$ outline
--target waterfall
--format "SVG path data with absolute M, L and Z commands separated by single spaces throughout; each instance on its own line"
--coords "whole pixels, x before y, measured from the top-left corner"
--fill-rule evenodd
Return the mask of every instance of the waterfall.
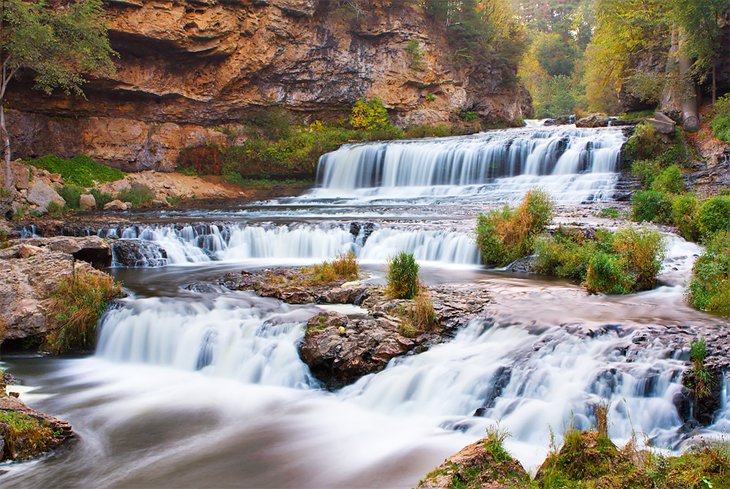
M 473 238 L 468 233 L 388 228 L 373 228 L 373 224 L 361 225 L 330 224 L 254 225 L 239 224 L 225 225 L 202 224 L 198 225 L 137 225 L 106 230 L 104 234 L 123 238 L 112 242 L 116 266 L 157 266 L 218 261 L 234 262 L 256 259 L 300 260 L 319 261 L 335 258 L 339 254 L 352 251 L 362 260 L 381 263 L 402 251 L 413 253 L 417 260 L 445 264 L 480 265 L 480 256 Z M 116 258 L 129 241 L 154 244 L 155 248 L 138 246 L 137 260 L 117 260 Z M 161 254 L 161 249 L 166 252 L 165 258 Z
M 243 294 L 229 294 L 210 299 L 198 296 L 195 301 L 181 299 L 133 298 L 125 300 L 124 307 L 111 310 L 102 318 L 96 356 L 116 362 L 153 364 L 191 371 L 201 370 L 212 375 L 234 378 L 245 383 L 304 388 L 315 384 L 306 367 L 299 359 L 296 346 L 303 336 L 303 324 L 312 314 L 303 309 L 291 310 L 274 302 Z
M 317 181 L 321 188 L 314 191 L 312 197 L 328 197 L 393 198 L 497 193 L 495 200 L 516 200 L 532 187 L 539 186 L 551 192 L 560 200 L 570 201 L 593 200 L 610 198 L 615 184 L 621 148 L 625 138 L 619 129 L 577 129 L 571 125 L 552 128 L 515 129 L 482 133 L 473 136 L 346 145 L 320 158 Z M 511 187 L 506 194 L 499 192 L 504 185 Z

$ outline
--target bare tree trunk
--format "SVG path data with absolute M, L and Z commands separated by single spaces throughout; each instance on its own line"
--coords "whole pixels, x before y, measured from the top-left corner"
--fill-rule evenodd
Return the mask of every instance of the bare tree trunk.
M 685 130 L 693 132 L 699 130 L 699 118 L 697 94 L 697 89 L 691 74 L 692 61 L 684 52 L 681 45 L 685 42 L 685 35 L 681 32 L 679 38 L 678 62 L 681 96 L 681 106 L 683 118 L 683 125 Z
M 3 151 L 5 159 L 5 187 L 7 191 L 12 191 L 13 182 L 11 164 L 11 151 L 9 134 L 6 125 L 4 109 L 4 100 L 0 100 L 0 131 L 2 134 L 2 139 Z

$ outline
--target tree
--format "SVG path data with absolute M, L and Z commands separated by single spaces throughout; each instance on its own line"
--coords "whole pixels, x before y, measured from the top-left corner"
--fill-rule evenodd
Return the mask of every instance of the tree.
M 116 55 L 109 43 L 101 0 L 75 0 L 47 3 L 43 0 L 0 0 L 0 131 L 5 159 L 5 183 L 8 190 L 12 189 L 11 154 L 10 138 L 5 119 L 5 106 L 8 86 L 18 74 L 34 78 L 34 88 L 48 94 L 57 88 L 83 97 L 82 85 L 85 81 L 84 74 L 109 75 L 114 72 L 112 57 Z

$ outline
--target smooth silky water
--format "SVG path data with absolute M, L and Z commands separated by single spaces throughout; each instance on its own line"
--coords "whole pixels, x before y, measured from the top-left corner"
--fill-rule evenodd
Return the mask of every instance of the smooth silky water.
M 25 385 L 22 398 L 35 407 L 71 422 L 79 436 L 73 443 L 39 462 L 3 466 L 2 487 L 196 488 L 203 487 L 410 487 L 445 458 L 484 435 L 485 428 L 497 423 L 512 434 L 506 445 L 533 473 L 547 452 L 551 431 L 559 437 L 567 425 L 590 428 L 595 403 L 610 400 L 610 436 L 621 444 L 635 431 L 661 449 L 676 450 L 686 442 L 678 432 L 681 422 L 673 404 L 687 352 L 666 350 L 657 343 L 634 352 L 631 339 L 645 325 L 712 324 L 715 319 L 687 308 L 682 291 L 699 247 L 668 235 L 669 251 L 658 289 L 627 297 L 587 296 L 580 288 L 561 281 L 483 271 L 472 231 L 476 212 L 506 202 L 515 202 L 537 184 L 564 204 L 609 201 L 615 184 L 619 150 L 624 138 L 619 130 L 582 130 L 563 128 L 496 131 L 470 137 L 346 146 L 320 160 L 319 186 L 302 197 L 213 212 L 165 213 L 137 224 L 94 230 L 98 234 L 151 243 L 139 268 L 114 268 L 132 294 L 103 317 L 96 355 L 87 358 L 57 359 L 14 357 L 2 359 Z M 422 265 L 422 279 L 429 284 L 488 284 L 492 300 L 485 318 L 466 324 L 453 340 L 421 354 L 396 359 L 384 370 L 332 394 L 322 389 L 296 354 L 306 320 L 321 309 L 314 305 L 295 306 L 219 287 L 216 280 L 228 271 L 319 262 L 350 250 L 358 255 L 372 283 L 382 283 L 386 259 L 401 250 L 413 252 Z M 730 427 L 727 385 L 722 411 L 707 434 L 718 437 Z M 582 329 L 595 331 L 592 335 L 573 334 Z

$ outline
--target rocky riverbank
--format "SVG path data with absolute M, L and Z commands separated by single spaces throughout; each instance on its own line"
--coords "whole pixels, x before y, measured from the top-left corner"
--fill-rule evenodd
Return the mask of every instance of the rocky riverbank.
M 0 462 L 9 461 L 23 461 L 37 458 L 48 452 L 57 448 L 74 436 L 71 425 L 48 415 L 39 412 L 29 407 L 19 400 L 17 394 L 12 392 L 8 395 L 7 384 L 13 381 L 12 377 L 5 373 L 0 373 Z

